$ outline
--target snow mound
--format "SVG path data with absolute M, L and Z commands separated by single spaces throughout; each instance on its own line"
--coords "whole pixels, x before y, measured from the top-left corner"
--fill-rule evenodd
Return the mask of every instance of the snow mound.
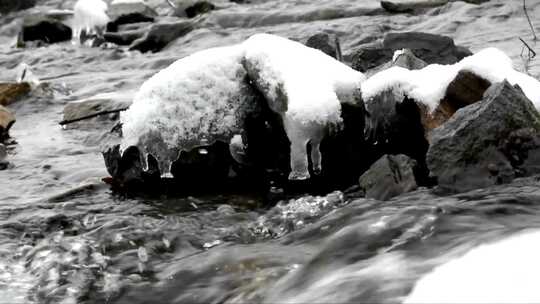
M 78 0 L 74 7 L 73 30 L 73 39 L 79 39 L 83 31 L 87 34 L 94 34 L 103 30 L 109 21 L 109 18 L 106 12 L 108 8 L 107 4 L 101 0 Z
M 221 139 L 228 142 L 233 135 L 241 130 L 244 109 L 254 106 L 246 99 L 246 73 L 241 63 L 243 51 L 238 45 L 205 50 L 179 60 L 156 74 L 144 83 L 134 98 L 132 106 L 120 116 L 123 127 L 122 149 L 133 145 L 137 146 L 143 151 L 158 157 L 162 166 L 162 172 L 168 172 L 170 164 L 177 159 L 180 149 L 185 150 Z
M 484 245 L 473 249 L 460 258 L 451 261 L 438 267 L 433 271 L 419 280 L 413 290 L 404 303 L 540 303 L 540 291 L 537 286 L 540 278 L 540 231 L 534 231 L 514 236 L 494 244 Z
M 241 132 L 243 128 L 244 113 L 257 106 L 253 98 L 249 98 L 251 88 L 245 79 L 250 79 L 265 97 L 271 109 L 282 116 L 287 135 L 291 143 L 291 179 L 309 179 L 306 144 L 310 143 L 314 171 L 321 171 L 321 157 L 319 146 L 328 129 L 341 123 L 341 102 L 354 102 L 354 92 L 359 88 L 364 76 L 322 52 L 281 37 L 258 33 L 239 45 L 204 50 L 182 59 L 155 75 L 142 85 L 131 108 L 121 115 L 124 133 L 122 148 L 134 145 L 166 162 L 162 172 L 168 172 L 168 164 L 175 160 L 181 150 L 188 150 L 193 147 L 218 140 L 229 142 L 232 136 Z
M 363 100 L 368 102 L 383 91 L 392 90 L 396 93 L 404 95 L 424 104 L 432 111 L 436 109 L 443 98 L 449 84 L 461 70 L 469 71 L 493 83 L 500 82 L 506 79 L 513 85 L 518 84 L 523 90 L 526 96 L 532 101 L 536 108 L 540 110 L 540 82 L 534 78 L 514 70 L 511 59 L 501 51 L 495 48 L 487 48 L 452 65 L 446 65 L 432 64 L 420 70 L 410 70 L 399 67 L 395 67 L 379 72 L 361 84 Z
M 246 51 L 245 58 L 245 66 L 251 78 L 267 100 L 271 109 L 282 115 L 286 132 L 291 144 L 291 170 L 290 179 L 309 179 L 306 144 L 311 143 L 311 158 L 315 172 L 321 171 L 321 157 L 319 146 L 329 127 L 341 124 L 341 102 L 354 102 L 353 93 L 364 79 L 363 74 L 356 71 L 320 51 L 281 37 L 268 34 L 255 34 L 243 43 Z

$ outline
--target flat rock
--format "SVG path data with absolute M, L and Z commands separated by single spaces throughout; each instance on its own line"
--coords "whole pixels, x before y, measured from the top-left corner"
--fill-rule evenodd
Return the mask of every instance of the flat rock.
M 432 131 L 430 138 L 430 146 L 426 157 L 428 167 L 432 175 L 438 179 L 438 183 L 441 189 L 460 192 L 489 186 L 509 182 L 516 176 L 516 167 L 505 153 L 508 149 L 505 142 L 513 133 L 523 129 L 532 129 L 534 133 L 540 131 L 540 115 L 532 103 L 523 93 L 519 87 L 514 87 L 505 81 L 492 85 L 486 92 L 482 100 L 473 104 L 460 109 L 444 124 Z
M 100 94 L 83 100 L 72 102 L 66 105 L 63 111 L 63 120 L 60 124 L 66 124 L 92 118 L 97 116 L 115 113 L 126 109 L 131 105 L 132 99 L 132 95 L 127 93 L 106 93 L 104 94 Z
M 429 64 L 437 63 L 438 64 L 452 64 L 472 54 L 469 50 L 463 47 L 455 45 L 452 38 L 445 36 L 419 32 L 405 32 L 401 33 L 387 33 L 382 40 L 361 47 L 353 51 L 351 64 L 353 68 L 361 72 L 365 72 L 370 70 L 392 60 L 395 51 L 405 49 L 409 49 L 415 56 Z
M 399 195 L 405 193 L 415 190 L 418 186 L 414 174 L 414 168 L 417 163 L 412 159 L 402 154 L 397 155 L 384 155 L 367 170 L 359 179 L 360 188 L 365 192 L 366 197 L 381 200 L 387 200 Z
M 416 11 L 422 9 L 436 7 L 444 5 L 450 2 L 449 0 L 394 0 L 388 1 L 390 0 L 385 0 L 380 2 L 382 8 L 389 12 L 394 13 L 408 13 Z
M 6 108 L 0 105 L 0 142 L 2 142 L 8 138 L 9 138 L 9 130 L 11 127 L 15 122 L 15 116 Z
M 31 87 L 29 83 L 24 82 L 22 83 L 0 83 L 0 105 L 7 106 L 15 102 L 28 95 L 31 91 Z
M 134 41 L 130 46 L 130 50 L 138 50 L 144 53 L 147 52 L 159 52 L 170 43 L 180 37 L 185 35 L 194 29 L 194 24 L 189 21 L 173 21 L 171 22 L 155 23 L 144 36 Z
M 110 17 L 112 21 L 107 24 L 107 31 L 112 32 L 116 32 L 120 25 L 135 23 L 146 22 L 153 22 L 158 15 L 156 12 L 143 1 L 121 2 L 113 2 L 109 7 L 107 12 Z

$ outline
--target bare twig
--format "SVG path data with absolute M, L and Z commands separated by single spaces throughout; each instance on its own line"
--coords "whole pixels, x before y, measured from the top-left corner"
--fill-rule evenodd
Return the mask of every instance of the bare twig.
M 116 113 L 127 110 L 129 108 L 127 107 L 123 108 L 113 110 L 103 111 L 84 116 L 69 120 L 63 120 L 58 123 L 61 125 L 65 125 L 84 120 L 96 117 L 102 115 Z
M 525 15 L 527 19 L 533 35 L 533 39 L 534 41 L 538 40 L 534 30 L 534 28 L 529 16 L 526 5 L 526 0 L 523 0 L 523 8 Z
M 519 36 L 518 38 L 524 45 L 528 50 L 528 57 L 531 59 L 535 57 L 536 56 L 536 52 L 521 38 Z M 522 56 L 523 54 L 523 48 L 521 54 Z
M 174 9 L 178 8 L 176 6 L 172 1 L 173 0 L 166 0 L 169 5 Z

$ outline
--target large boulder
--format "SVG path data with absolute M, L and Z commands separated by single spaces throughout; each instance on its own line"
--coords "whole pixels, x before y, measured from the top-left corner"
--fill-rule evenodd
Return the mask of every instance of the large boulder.
M 430 145 L 427 155 L 427 165 L 432 175 L 437 178 L 440 189 L 460 192 L 508 182 L 518 175 L 514 156 L 504 154 L 514 150 L 513 155 L 517 154 L 515 144 L 512 150 L 510 138 L 519 138 L 522 129 L 528 129 L 533 133 L 540 131 L 540 115 L 531 102 L 524 94 L 519 87 L 514 87 L 506 81 L 490 86 L 481 101 L 460 109 L 444 124 L 432 132 L 430 139 Z M 522 158 L 521 163 L 526 161 Z
M 359 179 L 360 188 L 365 192 L 365 197 L 372 198 L 379 200 L 387 200 L 391 198 L 417 189 L 417 185 L 414 173 L 417 163 L 412 159 L 404 155 L 401 154 L 397 155 L 385 155 L 372 165 Z
M 47 43 L 55 43 L 72 40 L 72 29 L 61 21 L 46 15 L 39 15 L 33 15 L 27 16 L 24 20 L 22 30 L 22 40 L 26 42 L 29 41 L 41 41 Z
M 144 53 L 147 52 L 159 52 L 171 42 L 182 36 L 183 36 L 190 32 L 194 29 L 194 24 L 189 21 L 173 21 L 169 22 L 157 23 L 151 26 L 148 32 L 142 37 L 134 41 L 130 46 L 130 50 L 138 50 Z
M 9 130 L 11 127 L 15 122 L 15 117 L 9 110 L 4 107 L 0 105 L 0 142 L 4 142 L 5 140 L 9 138 Z
M 403 49 L 409 49 L 417 57 L 429 64 L 435 63 L 440 64 L 452 64 L 457 62 L 467 56 L 472 55 L 472 53 L 464 47 L 456 46 L 450 37 L 420 32 L 405 32 L 401 33 L 387 33 L 382 40 L 361 47 L 352 53 L 352 67 L 359 71 L 364 72 L 376 67 L 387 62 L 391 61 L 395 51 Z
M 30 93 L 31 89 L 31 84 L 24 82 L 22 83 L 0 83 L 0 105 L 7 106 L 17 101 L 26 96 Z

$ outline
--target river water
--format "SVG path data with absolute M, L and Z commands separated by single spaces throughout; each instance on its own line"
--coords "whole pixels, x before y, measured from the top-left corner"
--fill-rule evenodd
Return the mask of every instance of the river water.
M 201 49 L 238 42 L 257 32 L 266 32 L 301 40 L 319 31 L 338 34 L 346 58 L 355 47 L 378 38 L 388 31 L 422 31 L 447 35 L 474 51 L 493 46 L 500 48 L 512 58 L 517 69 L 540 77 L 540 58 L 527 61 L 520 57 L 522 46 L 517 37 L 522 37 L 540 54 L 540 48 L 533 40 L 519 0 L 493 0 L 480 6 L 456 2 L 418 14 L 390 15 L 380 9 L 377 1 L 366 0 L 312 1 L 258 0 L 250 4 L 218 3 L 222 9 L 211 13 L 198 29 L 179 39 L 159 54 L 143 54 L 117 49 L 88 48 L 65 43 L 25 49 L 12 49 L 17 22 L 5 19 L 0 23 L 0 81 L 15 80 L 15 68 L 22 62 L 29 64 L 37 77 L 48 80 L 49 89 L 34 92 L 32 96 L 10 106 L 18 118 L 10 134 L 19 142 L 7 157 L 14 167 L 0 172 L 0 303 L 346 303 L 370 302 L 396 303 L 405 301 L 416 283 L 439 266 L 462 256 L 474 247 L 540 229 L 540 186 L 536 178 L 518 180 L 511 184 L 441 198 L 426 188 L 385 202 L 359 198 L 337 191 L 321 197 L 306 196 L 281 202 L 272 208 L 264 207 L 260 197 L 240 195 L 215 195 L 181 198 L 128 198 L 116 195 L 100 180 L 107 175 L 100 151 L 104 141 L 103 134 L 115 124 L 108 116 L 74 128 L 61 129 L 62 111 L 66 103 L 102 93 L 132 94 L 147 78 L 177 59 Z M 540 1 L 526 1 L 536 31 L 540 33 Z M 519 256 L 509 255 L 502 261 L 493 261 L 493 269 L 497 275 L 498 263 L 520 263 Z M 41 8 L 55 8 L 60 1 L 41 1 Z M 167 12 L 167 6 L 156 0 L 160 12 Z M 74 1 L 64 1 L 65 9 Z M 487 282 L 478 280 L 478 288 Z M 482 253 L 489 259 L 490 251 Z

